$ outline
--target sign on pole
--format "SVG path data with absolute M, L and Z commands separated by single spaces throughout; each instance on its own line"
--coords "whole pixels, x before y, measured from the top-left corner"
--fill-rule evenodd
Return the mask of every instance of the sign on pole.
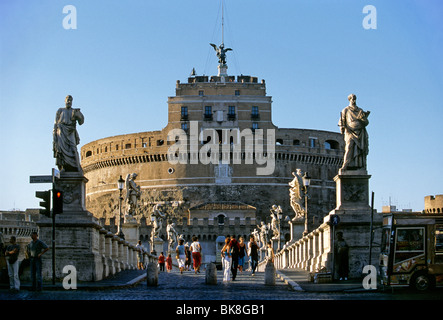
M 52 183 L 53 181 L 53 176 L 51 175 L 43 175 L 41 176 L 30 176 L 30 183 Z
M 340 222 L 340 219 L 338 215 L 336 214 L 334 214 L 330 216 L 330 220 L 331 224 L 335 226 L 336 225 Z

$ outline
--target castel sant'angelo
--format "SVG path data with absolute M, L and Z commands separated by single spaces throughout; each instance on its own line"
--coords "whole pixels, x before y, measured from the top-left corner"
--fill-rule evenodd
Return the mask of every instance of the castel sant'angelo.
M 249 75 L 230 76 L 227 71 L 226 54 L 229 50 L 224 48 L 223 43 L 218 47 L 213 45 L 219 60 L 218 75 L 210 76 L 192 74 L 184 83 L 177 79 L 175 95 L 168 98 L 168 122 L 162 130 L 133 133 L 103 138 L 89 143 L 81 147 L 81 161 L 84 174 L 89 181 L 86 186 L 86 208 L 97 217 L 107 222 L 118 219 L 120 193 L 117 187 L 117 180 L 122 176 L 124 180 L 128 175 L 137 174 L 135 182 L 141 189 L 135 218 L 146 226 L 150 224 L 150 216 L 154 205 L 161 204 L 168 221 L 175 222 L 176 230 L 188 241 L 192 235 L 197 235 L 202 242 L 212 242 L 219 236 L 230 234 L 248 236 L 261 222 L 270 223 L 270 210 L 273 205 L 281 206 L 284 217 L 294 218 L 294 212 L 290 204 L 289 184 L 294 178 L 293 173 L 298 169 L 309 174 L 311 178 L 308 206 L 308 227 L 310 231 L 323 222 L 323 217 L 336 206 L 336 197 L 334 179 L 343 163 L 344 147 L 343 136 L 337 132 L 292 128 L 280 128 L 272 122 L 272 98 L 267 94 L 265 81 Z M 141 241 L 148 241 L 150 237 L 149 231 L 143 232 L 143 224 L 140 229 Z M 287 223 L 282 228 L 285 239 L 289 239 L 289 229 Z M 294 114 L 302 115 L 303 110 L 298 110 Z

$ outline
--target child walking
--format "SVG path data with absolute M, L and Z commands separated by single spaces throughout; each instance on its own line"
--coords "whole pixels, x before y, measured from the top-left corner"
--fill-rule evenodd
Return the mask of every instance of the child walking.
M 166 259 L 166 264 L 167 272 L 170 272 L 172 269 L 172 259 L 171 254 L 168 254 L 168 257 Z

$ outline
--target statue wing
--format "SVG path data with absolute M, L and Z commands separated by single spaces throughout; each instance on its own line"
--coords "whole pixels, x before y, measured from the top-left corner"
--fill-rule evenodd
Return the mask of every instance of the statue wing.
M 224 50 L 226 51 L 224 52 L 229 51 L 233 51 L 233 49 L 229 48 L 228 48 Z
M 210 45 L 215 49 L 213 50 L 217 51 L 217 46 L 214 44 L 210 43 Z

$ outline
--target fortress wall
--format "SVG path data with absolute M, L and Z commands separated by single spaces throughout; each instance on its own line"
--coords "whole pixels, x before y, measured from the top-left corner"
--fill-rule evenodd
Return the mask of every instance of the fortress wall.
M 168 160 L 167 152 L 171 143 L 167 143 L 165 130 L 139 133 L 110 137 L 94 141 L 81 148 L 82 166 L 89 181 L 86 185 L 86 206 L 96 217 L 109 219 L 118 215 L 119 193 L 117 189 L 117 181 L 121 175 L 125 179 L 127 174 L 138 173 L 136 183 L 142 188 L 142 195 L 140 213 L 147 218 L 155 201 L 182 201 L 180 206 L 167 209 L 172 214 L 178 217 L 187 215 L 189 207 L 205 201 L 216 201 L 231 200 L 240 201 L 257 207 L 257 219 L 268 219 L 270 207 L 274 204 L 282 205 L 285 215 L 293 216 L 293 211 L 289 204 L 289 183 L 293 177 L 291 173 L 298 168 L 309 172 L 312 178 L 310 192 L 309 207 L 313 226 L 321 222 L 324 215 L 335 207 L 335 185 L 333 179 L 342 163 L 344 145 L 341 135 L 337 133 L 317 130 L 295 129 L 278 129 L 276 133 L 275 170 L 271 176 L 256 176 L 257 163 L 246 165 L 243 157 L 240 164 L 230 164 L 231 171 L 227 176 L 218 177 L 218 166 L 211 164 L 171 164 Z M 159 140 L 165 141 L 162 145 L 156 145 Z M 327 141 L 331 144 L 324 148 Z

